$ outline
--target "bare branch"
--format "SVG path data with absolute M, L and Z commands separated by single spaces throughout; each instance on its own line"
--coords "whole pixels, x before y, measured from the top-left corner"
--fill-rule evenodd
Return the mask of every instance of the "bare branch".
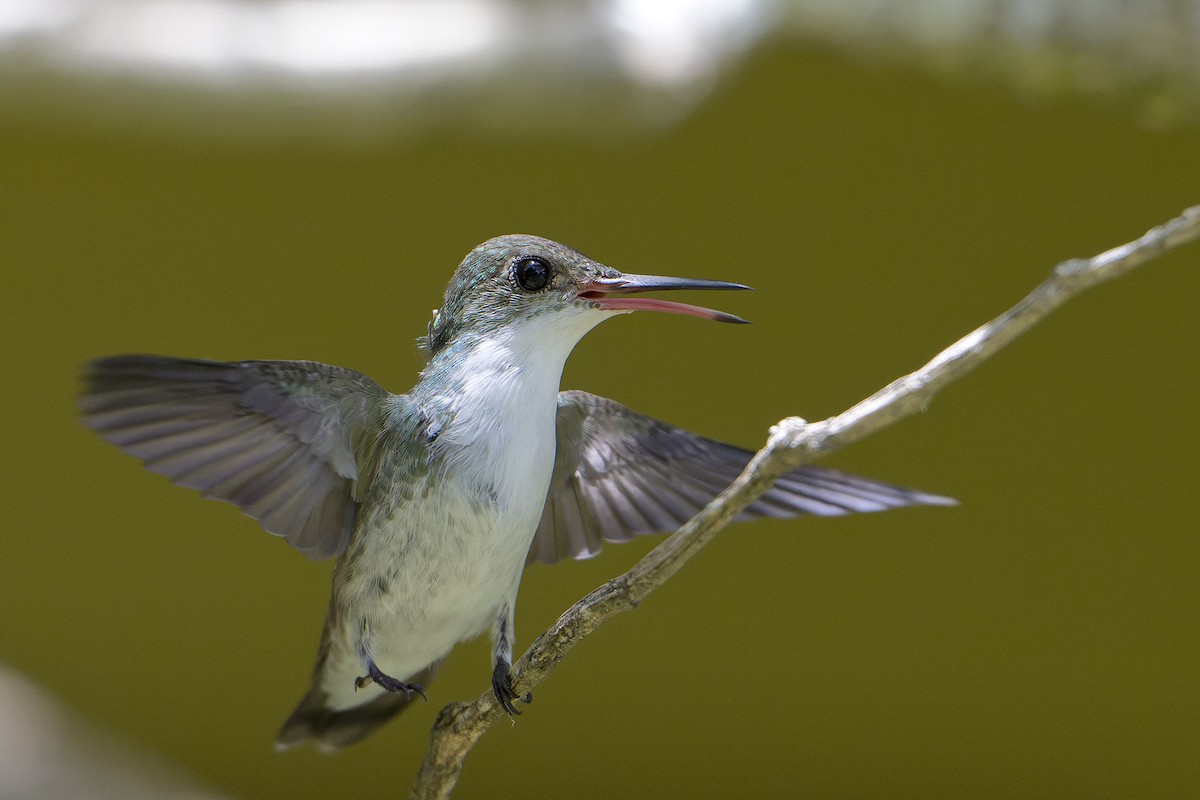
M 514 667 L 514 688 L 522 694 L 538 686 L 572 647 L 616 614 L 635 608 L 645 596 L 663 584 L 745 507 L 770 487 L 784 472 L 848 445 L 925 408 L 935 393 L 975 368 L 1072 297 L 1093 286 L 1112 279 L 1183 244 L 1200 239 L 1200 206 L 1193 207 L 1134 241 L 1087 259 L 1073 259 L 1058 264 L 1049 278 L 1009 310 L 960 339 L 915 372 L 905 375 L 841 414 L 813 424 L 792 417 L 773 425 L 768 441 L 731 486 L 624 574 L 613 578 L 573 605 L 536 640 Z M 443 709 L 431 732 L 431 743 L 412 791 L 412 798 L 445 798 L 453 791 L 467 754 L 490 725 L 504 715 L 490 690 L 473 703 L 452 703 Z

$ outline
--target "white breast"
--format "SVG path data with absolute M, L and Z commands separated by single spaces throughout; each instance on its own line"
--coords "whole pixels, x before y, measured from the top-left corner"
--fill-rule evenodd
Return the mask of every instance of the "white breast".
M 359 652 L 366 650 L 385 673 L 403 680 L 446 655 L 453 645 L 491 628 L 504 605 L 514 602 L 526 556 L 543 509 L 554 460 L 557 396 L 562 367 L 574 342 L 605 315 L 584 314 L 565 331 L 561 323 L 572 321 L 571 315 L 546 315 L 559 325 L 529 323 L 512 327 L 505 335 L 477 346 L 455 366 L 457 390 L 447 407 L 447 424 L 432 445 L 444 462 L 444 470 L 430 477 L 426 492 L 401 506 L 390 519 L 366 520 L 359 534 L 366 550 L 351 585 L 344 586 L 336 613 L 342 616 L 348 636 L 341 654 L 331 652 L 323 682 L 333 707 L 346 707 L 368 701 L 380 691 L 375 686 L 354 692 L 352 678 L 365 673 Z

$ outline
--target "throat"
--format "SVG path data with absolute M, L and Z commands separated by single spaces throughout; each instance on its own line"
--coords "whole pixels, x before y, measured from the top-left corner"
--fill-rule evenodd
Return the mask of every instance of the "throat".
M 565 359 L 582 331 L 538 331 L 527 324 L 511 325 L 484 338 L 457 342 L 438 353 L 424 373 L 415 393 L 421 395 L 422 406 L 434 412 L 442 427 L 432 446 L 448 477 L 459 483 L 464 491 L 502 511 L 519 509 L 526 514 L 541 514 L 554 460 L 557 396 Z
M 447 363 L 431 365 L 433 379 L 441 397 L 439 404 L 451 411 L 455 427 L 468 426 L 484 430 L 495 428 L 495 433 L 510 438 L 527 419 L 545 424 L 545 416 L 553 412 L 565 359 L 531 352 L 508 341 L 488 338 L 459 353 L 448 353 Z

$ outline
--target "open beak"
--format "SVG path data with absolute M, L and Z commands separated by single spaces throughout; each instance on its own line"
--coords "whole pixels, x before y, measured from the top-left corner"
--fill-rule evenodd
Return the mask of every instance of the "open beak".
M 744 324 L 748 321 L 734 315 L 702 307 L 671 301 L 639 297 L 623 296 L 638 292 L 669 290 L 744 290 L 752 287 L 730 282 L 645 275 L 628 274 L 613 278 L 596 278 L 584 285 L 578 295 L 580 299 L 594 304 L 604 310 L 623 312 L 648 310 L 687 315 L 723 322 Z

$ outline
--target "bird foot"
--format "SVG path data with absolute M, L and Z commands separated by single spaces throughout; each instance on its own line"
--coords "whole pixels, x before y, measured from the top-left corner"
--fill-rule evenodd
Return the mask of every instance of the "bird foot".
M 392 677 L 384 673 L 371 661 L 368 668 L 368 675 L 360 677 L 355 680 L 355 689 L 361 689 L 370 683 L 374 683 L 386 691 L 394 693 L 404 693 L 407 697 L 416 694 L 427 700 L 423 687 L 417 684 L 410 684 Z
M 521 711 L 516 708 L 514 701 L 520 699 L 523 703 L 528 704 L 532 702 L 532 694 L 528 692 L 522 697 L 517 695 L 512 686 L 511 666 L 507 661 L 497 660 L 492 677 L 492 688 L 500 705 L 510 716 L 521 715 Z

